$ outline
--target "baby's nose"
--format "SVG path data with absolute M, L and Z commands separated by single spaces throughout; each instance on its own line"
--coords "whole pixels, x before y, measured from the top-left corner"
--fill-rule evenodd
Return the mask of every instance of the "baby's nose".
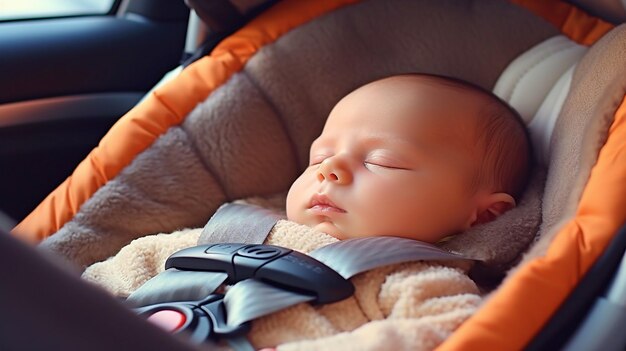
M 320 182 L 325 180 L 342 185 L 346 185 L 351 183 L 353 178 L 352 173 L 349 168 L 345 161 L 340 158 L 336 157 L 331 157 L 326 159 L 321 163 L 319 168 L 317 177 Z

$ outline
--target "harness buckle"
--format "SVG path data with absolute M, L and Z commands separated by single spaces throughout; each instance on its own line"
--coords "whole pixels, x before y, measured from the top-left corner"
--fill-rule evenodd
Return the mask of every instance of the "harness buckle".
M 175 268 L 181 270 L 224 272 L 228 275 L 227 284 L 234 284 L 240 281 L 252 278 L 292 291 L 315 295 L 314 304 L 325 304 L 339 301 L 351 296 L 354 292 L 354 287 L 351 282 L 343 277 L 330 267 L 312 257 L 287 248 L 271 245 L 252 245 L 228 243 L 222 244 L 202 245 L 181 250 L 167 258 L 165 269 Z
M 248 333 L 252 324 L 248 322 L 235 326 L 228 325 L 226 319 L 226 314 L 223 301 L 224 295 L 220 294 L 211 294 L 205 299 L 198 301 L 187 301 L 162 303 L 134 309 L 138 315 L 144 316 L 147 320 L 173 334 L 183 333 L 188 335 L 191 342 L 196 344 L 200 344 L 209 341 L 216 341 L 223 337 L 230 338 Z

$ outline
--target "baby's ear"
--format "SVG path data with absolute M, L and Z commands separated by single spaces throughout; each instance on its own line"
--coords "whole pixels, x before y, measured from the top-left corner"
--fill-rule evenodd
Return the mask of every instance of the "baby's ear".
M 492 221 L 507 211 L 515 207 L 516 203 L 513 197 L 506 193 L 492 193 L 479 200 L 475 219 L 471 224 L 471 226 L 478 224 L 490 222 Z

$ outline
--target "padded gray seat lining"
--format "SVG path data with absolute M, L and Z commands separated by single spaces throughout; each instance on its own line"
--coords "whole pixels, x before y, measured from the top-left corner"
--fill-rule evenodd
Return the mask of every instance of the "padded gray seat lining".
M 237 198 L 285 191 L 308 162 L 308 146 L 320 132 L 330 109 L 341 97 L 362 84 L 388 75 L 412 72 L 423 72 L 450 75 L 491 89 L 499 75 L 509 62 L 532 46 L 559 33 L 555 28 L 526 10 L 506 2 L 495 0 L 455 1 L 369 0 L 342 8 L 303 25 L 282 36 L 274 43 L 262 48 L 247 63 L 243 71 L 234 75 L 191 112 L 181 126 L 172 128 L 82 206 L 78 214 L 58 232 L 43 242 L 42 247 L 57 252 L 82 267 L 111 256 L 132 239 L 157 232 L 170 232 L 180 228 L 202 226 L 221 203 Z

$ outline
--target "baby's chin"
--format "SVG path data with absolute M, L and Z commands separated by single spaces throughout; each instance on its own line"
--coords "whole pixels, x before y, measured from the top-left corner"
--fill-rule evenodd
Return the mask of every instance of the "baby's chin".
M 321 222 L 312 228 L 316 230 L 322 232 L 331 236 L 339 240 L 344 240 L 349 238 L 350 237 L 346 235 L 336 227 L 333 223 L 329 222 Z
M 287 215 L 287 219 L 302 225 L 305 225 L 319 232 L 322 232 L 339 240 L 345 240 L 351 237 L 345 233 L 345 231 L 341 230 L 333 223 L 329 221 L 319 221 L 319 219 L 313 219 L 307 216 L 293 216 L 288 210 Z

